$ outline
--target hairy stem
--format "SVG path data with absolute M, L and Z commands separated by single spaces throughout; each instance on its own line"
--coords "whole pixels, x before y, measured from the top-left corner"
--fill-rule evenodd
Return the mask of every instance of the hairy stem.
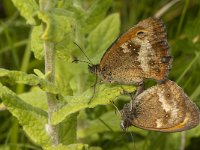
M 44 41 L 44 46 L 45 64 L 45 73 L 47 76 L 47 80 L 54 83 L 55 81 L 55 47 L 55 43 L 47 41 Z M 57 131 L 56 127 L 51 124 L 51 120 L 53 112 L 55 112 L 57 109 L 57 103 L 55 95 L 50 93 L 47 93 L 48 109 L 48 124 L 47 131 L 51 137 L 52 143 L 52 145 L 56 145 L 59 143 L 58 138 Z M 40 10 L 44 12 L 47 11 L 49 11 L 51 8 L 52 0 L 40 0 Z M 43 28 L 43 32 L 44 32 L 46 28 L 46 24 L 44 23 L 42 23 Z

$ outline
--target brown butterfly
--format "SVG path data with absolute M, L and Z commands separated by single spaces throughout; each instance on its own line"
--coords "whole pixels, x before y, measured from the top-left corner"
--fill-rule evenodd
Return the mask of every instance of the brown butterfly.
M 134 84 L 139 85 L 143 83 L 144 79 L 148 78 L 157 80 L 158 81 L 163 81 L 168 75 L 169 71 L 171 67 L 172 59 L 169 52 L 169 46 L 167 42 L 167 37 L 165 25 L 163 23 L 160 19 L 153 17 L 144 20 L 140 22 L 116 40 L 108 49 L 104 54 L 100 62 L 100 64 L 89 66 L 89 71 L 96 74 L 101 77 L 102 80 L 106 82 L 115 82 L 125 84 Z
M 165 132 L 175 132 L 187 130 L 193 128 L 198 125 L 199 125 L 200 121 L 200 115 L 198 107 L 194 104 L 184 92 L 175 82 L 168 80 L 167 79 L 164 83 L 156 85 L 144 91 L 135 98 L 130 104 L 126 104 L 120 112 L 122 117 L 121 128 L 125 129 L 132 125 L 139 128 L 144 129 Z M 130 111 L 130 105 L 132 105 L 132 109 Z

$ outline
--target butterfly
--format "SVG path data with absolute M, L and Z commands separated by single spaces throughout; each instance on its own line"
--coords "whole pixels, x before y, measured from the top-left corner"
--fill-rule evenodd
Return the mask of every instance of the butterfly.
M 88 70 L 100 77 L 102 81 L 111 83 L 115 82 L 123 84 L 133 84 L 138 85 L 142 84 L 145 79 L 153 79 L 157 81 L 163 81 L 168 75 L 171 65 L 173 59 L 169 51 L 169 46 L 167 41 L 167 37 L 166 30 L 164 23 L 159 19 L 154 17 L 151 17 L 142 21 L 141 21 L 136 25 L 130 29 L 124 34 L 117 39 L 107 50 L 104 54 L 99 64 L 95 65 L 89 65 Z
M 181 87 L 180 87 L 174 82 L 170 80 L 167 80 L 161 84 L 158 84 L 144 91 L 140 94 L 131 102 L 125 105 L 123 109 L 120 112 L 122 119 L 121 125 L 122 129 L 126 129 L 130 126 L 134 126 L 142 129 L 158 131 L 165 132 L 175 132 L 187 130 L 196 127 L 200 122 L 200 115 L 198 107 L 194 104 L 184 92 Z M 130 109 L 130 105 L 132 105 L 132 109 Z

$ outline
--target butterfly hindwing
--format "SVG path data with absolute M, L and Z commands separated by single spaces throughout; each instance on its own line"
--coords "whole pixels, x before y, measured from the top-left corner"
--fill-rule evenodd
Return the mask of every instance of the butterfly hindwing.
M 189 98 L 179 86 L 172 81 L 168 80 L 163 84 L 159 84 L 148 89 L 137 96 L 133 102 L 132 110 L 130 110 L 130 106 L 126 105 L 121 112 L 125 128 L 132 125 L 143 129 L 159 131 L 166 132 L 174 132 L 186 130 L 194 127 L 198 125 L 200 121 L 199 111 L 197 107 Z

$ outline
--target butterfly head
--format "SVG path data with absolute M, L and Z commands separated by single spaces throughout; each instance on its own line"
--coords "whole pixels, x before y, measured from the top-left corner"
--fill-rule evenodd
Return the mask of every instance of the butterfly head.
M 94 74 L 99 74 L 100 70 L 99 64 L 95 65 L 88 65 L 88 68 L 89 72 L 90 72 Z
M 120 112 L 122 120 L 120 126 L 123 130 L 125 130 L 130 126 L 132 125 L 131 120 L 132 117 L 134 117 L 133 113 L 132 115 L 132 110 L 129 109 L 131 109 L 129 104 L 125 104 L 124 107 Z
M 131 123 L 127 120 L 122 120 L 120 124 L 121 129 L 125 131 L 126 131 L 126 130 L 130 125 L 131 127 Z

